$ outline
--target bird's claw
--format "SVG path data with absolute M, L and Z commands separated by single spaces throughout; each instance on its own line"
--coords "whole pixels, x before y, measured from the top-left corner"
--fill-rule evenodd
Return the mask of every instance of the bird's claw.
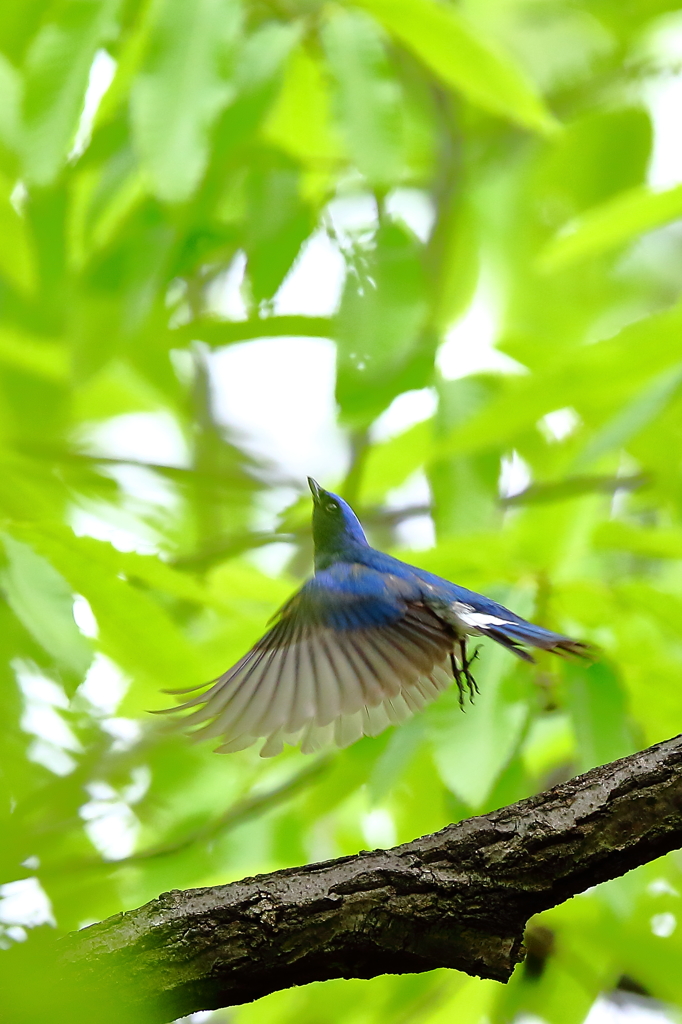
M 450 658 L 453 676 L 458 688 L 458 697 L 461 710 L 465 711 L 465 694 L 468 693 L 470 703 L 473 704 L 475 696 L 480 692 L 475 679 L 470 670 L 471 665 L 479 655 L 480 645 L 474 649 L 470 657 L 467 658 L 466 641 L 459 642 L 461 666 L 457 664 L 454 652 L 450 652 Z
M 479 694 L 479 689 L 475 679 L 469 669 L 471 665 L 479 656 L 481 647 L 479 644 L 473 651 L 470 657 L 463 666 L 468 684 L 470 697 L 470 702 L 473 703 L 474 697 L 474 693 Z

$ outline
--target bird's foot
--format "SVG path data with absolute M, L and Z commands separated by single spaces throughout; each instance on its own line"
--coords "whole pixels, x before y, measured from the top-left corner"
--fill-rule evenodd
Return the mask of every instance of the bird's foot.
M 476 681 L 469 668 L 479 655 L 480 646 L 476 647 L 469 658 L 466 657 L 466 647 L 462 644 L 462 670 L 467 684 L 470 703 L 474 703 L 474 696 L 480 692 Z
M 458 688 L 458 696 L 461 709 L 465 711 L 465 696 L 468 695 L 470 704 L 473 704 L 475 695 L 479 693 L 479 689 L 475 679 L 470 670 L 472 664 L 479 655 L 480 647 L 476 647 L 469 658 L 467 656 L 466 641 L 459 641 L 459 655 L 461 666 L 457 662 L 454 652 L 450 652 L 450 658 L 453 676 Z
M 461 710 L 465 711 L 464 702 L 465 689 L 463 673 L 456 661 L 454 652 L 450 652 L 450 661 L 452 669 L 453 678 L 457 685 L 458 689 L 458 697 Z

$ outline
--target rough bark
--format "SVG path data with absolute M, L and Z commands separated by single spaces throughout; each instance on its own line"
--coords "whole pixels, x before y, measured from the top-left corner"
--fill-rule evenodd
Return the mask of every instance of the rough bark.
M 117 993 L 109 1019 L 167 1021 L 190 1012 L 248 1002 L 282 988 L 333 978 L 367 978 L 386 973 L 422 972 L 442 966 L 505 982 L 523 956 L 523 929 L 531 916 L 682 845 L 682 735 L 590 772 L 541 794 L 480 817 L 470 819 L 397 847 L 281 871 L 215 887 L 166 893 L 138 910 L 118 915 L 62 940 L 61 970 L 83 993 L 108 990 Z

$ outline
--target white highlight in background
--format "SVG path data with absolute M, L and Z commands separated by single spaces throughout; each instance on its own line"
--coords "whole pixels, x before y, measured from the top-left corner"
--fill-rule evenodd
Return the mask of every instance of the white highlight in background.
M 97 638 L 99 631 L 98 625 L 90 604 L 84 596 L 78 594 L 74 596 L 73 607 L 73 615 L 75 623 L 82 634 L 87 637 L 93 639 Z
M 389 811 L 384 808 L 375 808 L 364 816 L 361 824 L 363 836 L 370 849 L 390 848 L 396 844 L 397 836 L 394 820 Z
M 299 490 L 292 487 L 272 487 L 255 495 L 255 506 L 251 524 L 253 529 L 266 533 L 275 532 L 279 525 L 282 512 L 296 501 L 299 495 Z M 296 550 L 295 544 L 287 541 L 271 543 L 259 548 L 253 548 L 244 557 L 266 575 L 280 576 Z
M 375 232 L 378 226 L 378 213 L 375 197 L 369 193 L 357 193 L 353 195 L 337 197 L 328 204 L 325 213 L 325 217 L 333 231 L 337 236 L 342 246 L 350 245 L 356 240 L 368 241 Z
M 90 69 L 88 85 L 86 91 L 83 109 L 72 147 L 69 156 L 69 160 L 74 161 L 83 153 L 89 144 L 95 117 L 102 99 L 111 84 L 117 68 L 117 62 L 106 50 L 101 49 L 96 52 Z
M 647 887 L 647 891 L 651 896 L 668 895 L 679 898 L 680 894 L 678 890 L 670 883 L 668 879 L 662 877 L 652 880 Z
M 178 494 L 173 484 L 139 462 L 186 469 L 190 461 L 188 445 L 176 419 L 167 411 L 122 414 L 98 423 L 86 424 L 76 435 L 76 442 L 94 458 L 117 459 L 122 462 L 103 466 L 102 471 L 116 481 L 127 498 L 122 507 L 101 501 L 82 499 L 80 505 L 72 509 L 70 517 L 71 526 L 77 535 L 87 535 L 110 543 L 121 551 L 135 551 L 142 554 L 156 554 L 159 550 L 159 535 L 144 518 L 146 513 L 157 510 L 160 515 L 176 509 L 179 502 Z
M 643 97 L 648 107 L 654 130 L 653 150 L 647 176 L 650 186 L 657 189 L 668 188 L 682 182 L 682 136 L 679 129 L 682 104 L 682 72 L 673 69 L 664 71 L 644 85 Z M 653 30 L 645 42 L 645 57 L 678 69 L 682 60 L 682 17 L 678 11 L 664 16 L 655 22 Z
M 99 719 L 100 729 L 112 737 L 111 752 L 124 751 L 134 746 L 140 739 L 142 732 L 141 723 L 132 719 L 121 717 L 113 717 L 129 686 L 130 681 L 121 670 L 119 666 L 102 653 L 97 652 L 85 678 L 77 692 L 77 699 L 86 701 L 89 706 L 89 712 Z
M 338 247 L 329 237 L 326 232 L 321 230 L 312 235 L 305 244 L 274 299 L 274 314 L 281 315 L 331 316 L 338 310 L 346 272 L 345 261 Z
M 65 710 L 70 704 L 62 687 L 42 674 L 36 666 L 16 658 L 11 664 L 24 699 L 24 708 L 20 723 L 22 730 L 35 738 L 28 750 L 28 759 L 41 765 L 58 776 L 68 775 L 76 766 L 76 762 L 69 752 L 78 753 L 83 748 L 57 709 Z
M 227 269 L 216 276 L 207 289 L 206 294 L 206 308 L 209 313 L 234 321 L 242 321 L 248 319 L 248 312 L 242 289 L 244 281 L 246 265 L 246 254 L 241 250 L 236 253 Z
M 101 652 L 97 652 L 83 682 L 78 689 L 78 696 L 84 698 L 90 706 L 91 712 L 98 716 L 109 716 L 114 714 L 127 690 L 130 682 L 117 665 Z
M 53 914 L 51 902 L 37 878 L 32 877 L 7 883 L 0 885 L 0 923 L 7 925 L 20 925 L 31 928 L 44 924 L 48 924 L 54 927 L 56 923 Z
M 217 421 L 244 435 L 240 445 L 256 457 L 270 463 L 275 476 L 304 485 L 306 476 L 311 474 L 325 484 L 338 480 L 346 471 L 349 460 L 348 444 L 335 419 L 335 346 L 327 339 L 295 337 L 264 339 L 233 345 L 207 355 L 214 387 L 214 411 Z
M 88 784 L 87 790 L 91 800 L 79 808 L 79 815 L 85 823 L 84 828 L 90 840 L 105 860 L 114 861 L 128 856 L 133 851 L 139 830 L 139 821 L 130 807 L 142 799 L 148 790 L 151 779 L 151 772 L 147 766 L 139 766 L 131 771 L 131 783 L 119 793 L 105 781 L 98 781 Z
M 579 415 L 570 406 L 550 412 L 541 418 L 538 425 L 547 440 L 551 442 L 564 440 L 576 430 L 581 421 Z
M 426 550 L 435 546 L 436 540 L 434 524 L 430 514 L 426 512 L 402 520 L 395 527 L 396 540 L 399 546 L 412 550 Z M 388 492 L 383 506 L 390 510 L 398 510 L 413 506 L 430 506 L 431 498 L 430 488 L 424 471 L 420 469 L 415 472 L 399 487 Z
M 69 523 L 76 536 L 88 536 L 109 543 L 120 551 L 151 555 L 160 553 L 158 538 L 142 523 L 135 523 L 133 529 L 118 525 L 110 521 L 108 514 L 115 514 L 118 510 L 110 506 L 102 506 L 101 513 L 80 508 L 71 509 Z
M 94 457 L 111 458 L 183 468 L 189 466 L 189 455 L 188 446 L 176 419 L 168 411 L 128 413 L 113 417 L 98 423 L 89 424 L 78 433 L 83 448 Z
M 446 340 L 440 348 L 437 358 L 437 366 L 445 379 L 457 379 L 481 372 L 522 373 L 526 372 L 525 368 L 515 360 L 496 349 L 494 345 L 499 333 L 498 317 L 492 291 L 484 279 L 479 285 L 470 305 L 464 314 L 448 332 Z
M 373 443 L 385 441 L 400 434 L 411 427 L 433 416 L 437 407 L 437 396 L 433 387 L 404 392 L 398 395 L 372 425 L 370 429 L 370 438 Z
M 388 194 L 385 203 L 385 210 L 391 218 L 405 223 L 421 242 L 425 243 L 429 238 L 435 222 L 435 212 L 434 205 L 429 195 L 423 190 L 412 188 L 397 188 Z
M 599 996 L 593 1004 L 583 1024 L 670 1024 L 671 1019 L 664 1011 L 664 1007 L 653 1000 L 626 993 L 617 992 L 604 996 Z
M 650 921 L 651 930 L 654 935 L 661 938 L 668 938 L 674 933 L 677 927 L 677 920 L 675 915 L 669 912 L 653 915 Z
M 647 87 L 644 93 L 653 123 L 654 133 L 653 149 L 647 177 L 649 185 L 655 189 L 667 189 L 682 182 L 682 136 L 679 129 L 680 115 L 682 108 L 682 75 L 665 76 Z
M 519 456 L 518 452 L 513 451 L 510 456 L 503 456 L 501 462 L 501 470 L 498 485 L 499 493 L 502 498 L 511 498 L 525 490 L 531 484 L 531 474 L 527 463 Z

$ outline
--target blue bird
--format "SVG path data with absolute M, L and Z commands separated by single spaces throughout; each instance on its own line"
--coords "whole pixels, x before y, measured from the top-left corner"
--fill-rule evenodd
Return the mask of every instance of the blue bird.
M 202 726 L 197 737 L 222 737 L 217 752 L 226 753 L 242 749 L 264 739 L 261 757 L 280 753 L 284 743 L 299 744 L 306 754 L 331 743 L 344 748 L 364 735 L 373 736 L 419 711 L 455 681 L 462 706 L 466 691 L 472 701 L 477 687 L 470 668 L 477 652 L 469 656 L 466 643 L 471 635 L 489 637 L 522 659 L 533 662 L 525 645 L 560 654 L 588 655 L 589 645 L 530 623 L 494 601 L 370 547 L 357 516 L 343 499 L 308 478 L 314 504 L 312 521 L 316 572 L 280 610 L 275 623 L 255 646 L 202 693 L 170 711 L 195 708 L 184 721 Z

